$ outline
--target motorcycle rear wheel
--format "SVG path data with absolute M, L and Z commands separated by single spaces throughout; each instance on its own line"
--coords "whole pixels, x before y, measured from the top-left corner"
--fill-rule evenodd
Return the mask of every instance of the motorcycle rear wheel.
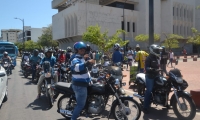
M 112 106 L 112 112 L 114 116 L 115 120 L 138 120 L 140 117 L 141 113 L 141 109 L 139 104 L 138 103 L 138 102 L 131 98 L 127 98 L 123 99 L 122 103 L 127 107 L 129 107 L 131 111 L 131 113 L 128 115 L 124 116 L 121 110 L 122 110 L 122 108 L 119 103 L 120 102 L 114 102 L 114 104 Z M 136 111 L 132 111 L 133 109 L 134 108 L 136 109 Z M 130 108 L 132 106 L 133 108 Z
M 191 97 L 184 95 L 182 96 L 177 96 L 179 97 L 179 101 L 180 101 L 181 105 L 183 108 L 184 109 L 185 107 L 185 110 L 181 110 L 181 107 L 180 109 L 176 99 L 174 100 L 172 104 L 173 108 L 173 110 L 176 116 L 181 120 L 191 120 L 195 117 L 196 113 L 196 107 L 194 103 L 194 102 Z M 189 111 L 189 115 L 186 117 L 185 117 L 180 113 L 182 112 L 186 112 Z M 184 100 L 187 101 L 189 104 L 189 106 L 186 106 L 186 103 L 183 102 L 182 104 L 182 100 L 181 102 L 180 99 L 181 97 L 184 102 Z M 188 107 L 190 107 L 190 110 L 188 110 Z

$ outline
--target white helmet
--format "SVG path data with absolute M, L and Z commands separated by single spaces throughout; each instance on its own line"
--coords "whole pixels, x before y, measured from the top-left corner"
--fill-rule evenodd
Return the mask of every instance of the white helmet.
M 150 53 L 151 54 L 152 54 L 158 57 L 160 57 L 160 52 L 162 51 L 162 47 L 158 46 L 160 45 L 153 44 L 149 47 Z
M 118 44 L 117 42 L 114 46 L 114 48 L 115 50 L 120 48 L 119 42 Z

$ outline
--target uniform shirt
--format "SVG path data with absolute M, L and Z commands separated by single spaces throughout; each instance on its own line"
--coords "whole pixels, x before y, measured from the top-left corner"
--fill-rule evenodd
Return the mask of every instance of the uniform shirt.
M 139 64 L 140 68 L 144 68 L 145 64 L 145 60 L 146 58 L 149 54 L 144 51 L 140 50 L 142 51 L 138 51 L 136 55 L 135 60 L 138 61 L 138 66 Z
M 56 58 L 53 56 L 49 57 L 51 58 L 44 57 L 41 61 L 40 64 L 42 65 L 44 61 L 49 61 L 51 65 L 52 68 L 54 66 L 56 62 Z
M 35 65 L 38 63 L 40 63 L 40 59 L 42 59 L 38 56 L 32 56 L 30 59 L 31 63 L 33 63 Z
M 114 64 L 115 63 L 122 62 L 123 60 L 122 53 L 121 55 L 120 51 L 115 51 L 112 56 L 112 60 Z
M 91 80 L 90 74 L 88 72 L 87 68 L 85 64 L 85 61 L 83 57 L 77 54 L 76 54 L 72 61 L 71 62 L 71 66 L 70 66 L 72 73 L 72 84 L 79 86 L 87 87 L 89 84 L 89 83 Z

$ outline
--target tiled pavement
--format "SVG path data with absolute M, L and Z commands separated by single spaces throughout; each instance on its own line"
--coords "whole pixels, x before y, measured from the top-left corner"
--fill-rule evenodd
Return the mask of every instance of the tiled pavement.
M 189 85 L 186 91 L 190 92 L 190 90 L 200 89 L 200 59 L 199 57 L 197 61 L 193 61 L 190 56 L 190 59 L 189 57 L 187 62 L 184 62 L 182 61 L 183 57 L 181 57 L 177 66 L 175 67 L 179 69 L 180 69 L 184 79 L 188 82 Z M 171 110 L 167 111 L 166 108 L 161 108 L 163 107 L 159 106 L 152 105 L 151 110 L 151 114 L 147 115 L 142 114 L 140 118 L 142 120 L 162 120 L 175 120 L 177 119 L 173 111 L 174 110 Z M 128 76 L 123 79 L 123 82 L 126 82 L 126 86 L 124 86 L 128 94 L 132 94 L 133 92 L 132 86 L 133 84 L 129 86 L 129 71 L 124 70 L 123 73 L 127 75 Z M 197 113 L 195 118 L 193 119 L 196 120 L 200 120 L 200 110 L 197 109 Z M 172 67 L 171 69 L 171 65 L 169 65 L 170 67 L 167 67 L 167 71 L 170 71 L 168 70 L 173 69 Z M 136 99 L 137 101 L 137 98 Z

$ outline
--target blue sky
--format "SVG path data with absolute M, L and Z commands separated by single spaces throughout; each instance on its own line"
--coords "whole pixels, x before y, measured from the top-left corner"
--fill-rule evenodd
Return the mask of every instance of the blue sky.
M 38 28 L 45 27 L 52 23 L 52 16 L 57 13 L 57 10 L 55 9 L 51 9 L 51 1 L 53 0 L 0 0 L 0 30 L 3 29 L 22 29 L 22 22 L 19 20 L 13 18 L 17 17 L 25 20 L 24 21 L 25 26 L 30 26 L 34 28 Z M 0 35 L 1 37 L 1 33 Z

